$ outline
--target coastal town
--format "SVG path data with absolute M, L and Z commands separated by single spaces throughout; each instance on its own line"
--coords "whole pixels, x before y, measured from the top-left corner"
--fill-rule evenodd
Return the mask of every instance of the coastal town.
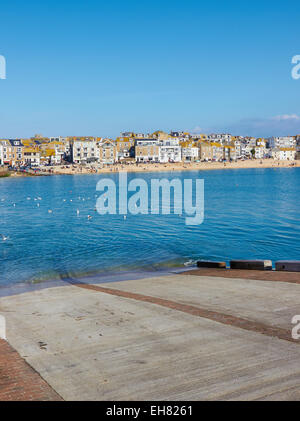
M 0 139 L 0 163 L 1 167 L 16 171 L 39 171 L 61 173 L 70 168 L 81 168 L 81 173 L 87 168 L 92 171 L 111 168 L 112 165 L 133 165 L 137 167 L 141 164 L 216 163 L 233 163 L 245 161 L 264 160 L 291 162 L 290 166 L 300 159 L 300 135 L 264 138 L 236 136 L 229 134 L 196 134 L 180 131 L 172 131 L 168 133 L 160 130 L 150 134 L 125 132 L 115 139 L 89 136 L 85 137 L 47 137 L 37 134 L 31 138 L 11 139 Z

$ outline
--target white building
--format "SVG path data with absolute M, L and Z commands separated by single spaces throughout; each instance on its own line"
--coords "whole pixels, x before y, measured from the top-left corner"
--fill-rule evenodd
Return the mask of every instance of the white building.
M 63 137 L 60 136 L 56 137 L 50 137 L 50 143 L 58 143 L 63 145 L 64 146 L 63 150 L 64 152 L 62 157 L 61 158 L 63 159 L 69 157 L 70 157 L 71 151 L 71 147 L 69 139 L 67 137 Z
M 274 148 L 294 148 L 296 145 L 296 137 L 292 136 L 285 136 L 281 137 L 272 137 L 268 139 L 269 147 L 273 149 Z
M 137 133 L 133 136 L 137 139 L 150 139 L 153 138 L 149 135 L 151 134 Z M 123 136 L 123 133 L 122 134 Z
M 37 149 L 29 147 L 25 147 L 24 149 L 24 153 L 23 162 L 26 166 L 32 166 L 30 167 L 40 166 L 40 153 Z
M 207 139 L 211 142 L 225 144 L 230 144 L 232 140 L 232 136 L 229 134 L 213 134 L 215 133 L 207 135 Z
M 71 147 L 71 151 L 72 161 L 77 164 L 84 164 L 88 163 L 97 162 L 99 161 L 100 154 L 98 145 L 96 141 L 97 140 L 85 140 L 87 141 L 79 140 L 75 140 L 72 145 Z
M 247 158 L 252 158 L 253 156 L 252 151 L 255 150 L 255 146 L 254 146 L 250 143 L 246 143 L 244 146 L 244 147 L 243 151 L 244 155 L 243 157 L 249 159 Z
M 240 159 L 245 157 L 245 146 L 242 142 L 241 140 L 235 140 L 234 143 L 235 153 L 236 159 Z
M 295 160 L 296 154 L 296 148 L 277 148 L 272 150 L 272 157 L 276 160 Z
M 0 165 L 3 165 L 4 164 L 3 153 L 3 145 L 1 141 L 0 142 Z
M 265 157 L 266 153 L 266 152 L 265 148 L 261 145 L 262 146 L 257 146 L 253 149 L 255 150 L 254 157 L 257 159 L 263 159 Z
M 221 143 L 221 134 L 215 134 L 214 133 L 207 135 L 208 142 L 209 141 L 215 143 Z
M 181 148 L 179 144 L 179 139 L 174 138 L 170 138 L 166 140 L 160 140 L 159 145 L 159 162 L 163 163 L 170 162 L 181 162 Z
M 182 147 L 181 150 L 182 160 L 184 161 L 191 162 L 199 160 L 199 148 L 195 146 L 190 145 L 186 147 Z
M 64 158 L 66 157 L 67 153 L 66 151 L 67 149 L 65 144 L 61 142 L 59 143 L 54 142 L 53 146 L 54 148 L 54 153 L 51 157 L 51 163 L 55 165 L 57 165 L 61 164 Z

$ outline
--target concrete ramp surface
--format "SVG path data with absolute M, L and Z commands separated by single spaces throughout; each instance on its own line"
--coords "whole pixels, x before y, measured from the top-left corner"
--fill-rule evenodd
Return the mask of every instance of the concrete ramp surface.
M 228 270 L 219 275 L 198 271 L 174 275 L 97 285 L 67 285 L 0 298 L 0 313 L 6 317 L 8 342 L 61 398 L 69 400 L 300 400 L 300 341 L 292 340 L 292 317 L 300 312 L 300 284 L 281 280 L 247 279 L 247 270 L 242 278 L 231 278 Z

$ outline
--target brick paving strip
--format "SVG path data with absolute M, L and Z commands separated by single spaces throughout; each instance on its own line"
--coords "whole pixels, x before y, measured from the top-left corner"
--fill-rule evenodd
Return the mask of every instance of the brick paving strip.
M 61 401 L 62 399 L 34 369 L 4 340 L 0 339 L 0 401 Z
M 295 343 L 300 344 L 299 340 L 294 340 L 291 335 L 291 331 L 289 330 L 271 326 L 239 317 L 209 310 L 168 300 L 125 291 L 76 282 L 77 281 L 68 280 L 69 283 L 73 285 L 84 289 L 96 291 L 120 297 L 132 299 L 143 302 L 147 302 L 186 313 L 191 315 L 208 319 L 216 322 L 251 331 Z
M 210 276 L 215 277 L 234 278 L 254 280 L 263 281 L 282 282 L 300 284 L 300 273 L 298 272 L 267 271 L 247 270 L 240 270 L 236 269 L 232 270 L 228 269 L 211 269 L 201 268 L 182 272 L 178 275 L 183 275 L 206 276 L 204 277 Z

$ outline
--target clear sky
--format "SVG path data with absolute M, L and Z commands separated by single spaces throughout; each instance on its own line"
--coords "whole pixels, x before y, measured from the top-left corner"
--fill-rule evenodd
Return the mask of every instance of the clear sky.
M 291 78 L 292 57 L 300 53 L 300 2 L 292 0 L 280 1 L 263 0 L 241 1 L 162 0 L 58 1 L 13 0 L 1 3 L 0 54 L 5 56 L 7 64 L 7 80 L 0 80 L 0 137 L 24 137 L 39 133 L 49 136 L 64 135 L 94 135 L 115 137 L 123 130 L 146 131 L 179 129 L 202 132 L 223 131 L 245 135 L 264 136 L 300 133 L 300 79 L 295 80 Z

